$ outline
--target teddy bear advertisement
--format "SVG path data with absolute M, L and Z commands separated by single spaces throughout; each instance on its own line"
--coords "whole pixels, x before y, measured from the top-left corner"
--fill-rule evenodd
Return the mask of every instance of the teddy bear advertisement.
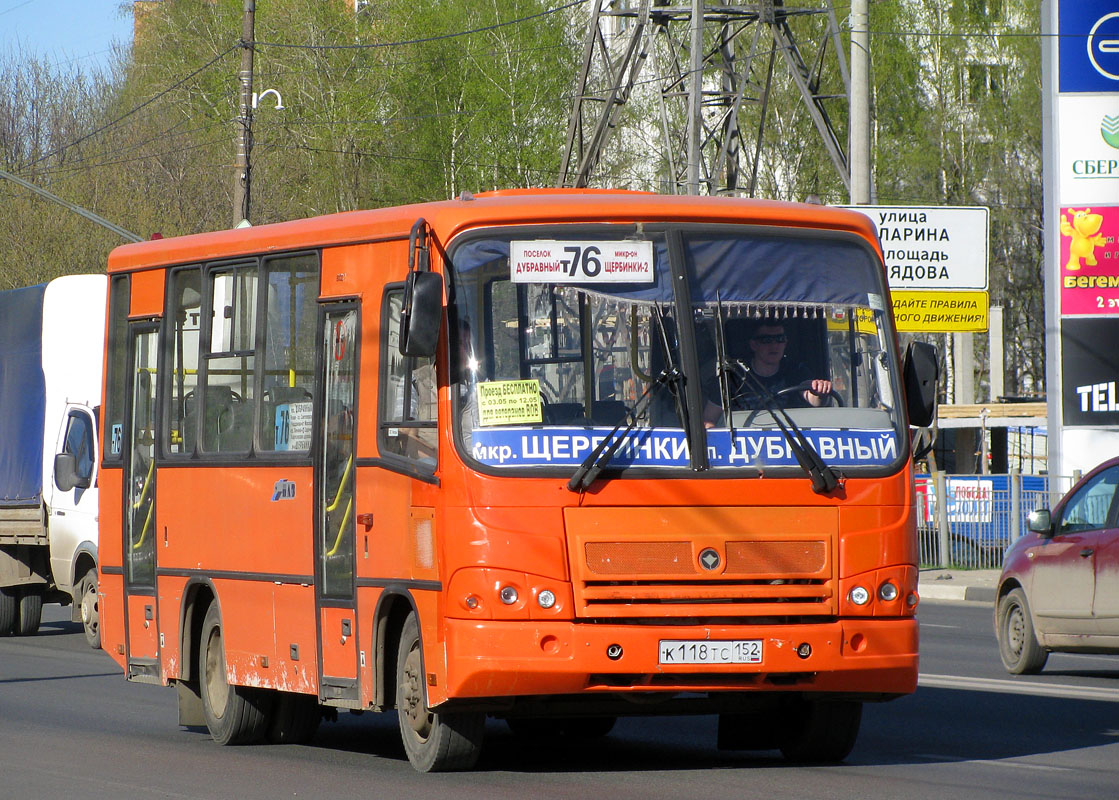
M 1119 207 L 1062 207 L 1060 220 L 1061 244 L 1061 307 L 1063 315 L 1119 315 Z

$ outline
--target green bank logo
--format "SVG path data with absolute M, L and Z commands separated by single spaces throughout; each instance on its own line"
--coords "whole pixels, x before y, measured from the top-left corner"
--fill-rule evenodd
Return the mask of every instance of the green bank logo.
M 1106 143 L 1115 148 L 1119 149 L 1119 115 L 1113 116 L 1105 116 L 1102 121 L 1101 130 L 1101 135 Z

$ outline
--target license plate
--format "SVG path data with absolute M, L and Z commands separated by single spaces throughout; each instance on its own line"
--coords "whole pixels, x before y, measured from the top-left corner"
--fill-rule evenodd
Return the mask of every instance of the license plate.
M 660 640 L 659 645 L 659 663 L 663 665 L 676 664 L 754 664 L 762 662 L 762 640 L 731 640 L 723 641 L 701 640 Z

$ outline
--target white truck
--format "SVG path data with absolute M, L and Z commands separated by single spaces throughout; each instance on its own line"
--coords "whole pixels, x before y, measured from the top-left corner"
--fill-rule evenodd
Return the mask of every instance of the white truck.
M 97 419 L 100 405 L 107 279 L 99 274 L 58 277 L 47 284 L 0 292 L 0 636 L 33 634 L 39 629 L 43 603 L 72 604 L 74 621 L 81 621 L 89 645 L 100 648 L 97 605 L 97 478 L 99 455 Z

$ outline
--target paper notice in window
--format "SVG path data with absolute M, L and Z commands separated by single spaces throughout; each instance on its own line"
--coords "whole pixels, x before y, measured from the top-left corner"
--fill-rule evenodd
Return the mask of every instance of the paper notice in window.
M 539 423 L 543 421 L 539 380 L 515 380 L 513 381 L 494 381 L 477 385 L 478 423 L 480 427 Z

